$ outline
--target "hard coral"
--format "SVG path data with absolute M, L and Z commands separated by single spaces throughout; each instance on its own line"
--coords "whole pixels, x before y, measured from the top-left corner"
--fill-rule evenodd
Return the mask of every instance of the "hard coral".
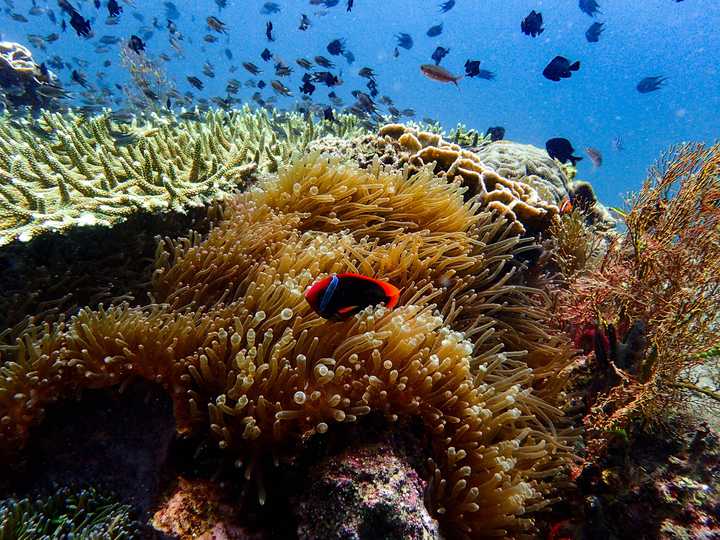
M 457 145 L 444 141 L 439 134 L 420 132 L 398 124 L 391 124 L 380 128 L 379 137 L 397 141 L 399 145 L 400 163 L 409 163 L 412 172 L 434 162 L 434 173 L 450 181 L 459 180 L 461 184 L 467 188 L 466 198 L 477 195 L 484 205 L 507 217 L 513 224 L 514 232 L 523 233 L 528 229 L 532 231 L 545 230 L 558 210 L 553 203 L 542 200 L 535 189 L 527 184 L 505 178 L 483 163 L 478 155 Z
M 280 162 L 285 161 L 331 127 L 329 122 L 323 121 L 316 125 L 297 114 L 281 115 L 264 111 L 254 112 L 247 108 L 230 113 L 209 112 L 201 119 L 170 123 L 161 117 L 137 118 L 129 125 L 115 123 L 109 113 L 89 119 L 70 113 L 65 115 L 45 113 L 37 124 L 21 125 L 7 117 L 0 119 L 0 246 L 19 238 L 25 241 L 45 231 L 61 230 L 78 225 L 110 225 L 141 211 L 183 210 L 223 198 L 246 186 L 256 174 L 276 171 Z M 339 118 L 339 126 L 332 126 L 333 132 L 345 137 L 363 132 L 356 122 L 346 115 Z
M 519 534 L 533 528 L 532 511 L 549 504 L 553 478 L 562 472 L 572 439 L 561 425 L 562 379 L 557 373 L 570 361 L 569 344 L 549 332 L 542 291 L 526 286 L 517 277 L 515 256 L 528 243 L 511 234 L 512 223 L 473 200 L 464 201 L 462 188 L 424 170 L 412 176 L 373 169 L 366 171 L 313 155 L 228 204 L 225 218 L 204 238 L 197 235 L 176 242 L 166 241 L 159 251 L 155 280 L 157 304 L 142 309 L 119 305 L 96 311 L 84 310 L 68 322 L 29 331 L 1 366 L 0 415 L 4 444 L 21 444 L 30 425 L 48 403 L 83 388 L 112 387 L 134 377 L 156 381 L 172 394 L 179 431 L 209 432 L 257 484 L 260 501 L 266 498 L 261 472 L 270 460 L 292 456 L 308 438 L 326 433 L 339 423 L 355 422 L 373 411 L 392 421 L 409 415 L 420 419 L 433 440 L 428 470 L 421 472 L 429 484 L 429 510 L 446 530 L 473 537 Z M 303 290 L 319 276 L 347 270 L 383 277 L 404 288 L 400 307 L 389 312 L 383 307 L 369 308 L 347 321 L 331 323 L 319 318 L 303 299 Z

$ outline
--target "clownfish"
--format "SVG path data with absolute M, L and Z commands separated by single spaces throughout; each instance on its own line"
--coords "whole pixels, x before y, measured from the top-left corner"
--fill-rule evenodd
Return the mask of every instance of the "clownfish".
M 323 318 L 334 320 L 341 320 L 349 317 L 370 306 L 382 303 L 390 310 L 398 304 L 400 290 L 389 283 L 365 276 L 352 273 L 342 273 L 340 274 L 333 274 L 316 282 L 306 290 L 305 297 L 310 306 Z
M 573 209 L 573 206 L 569 196 L 566 195 L 563 199 L 560 206 L 560 210 L 559 211 L 560 215 L 564 215 L 572 213 Z

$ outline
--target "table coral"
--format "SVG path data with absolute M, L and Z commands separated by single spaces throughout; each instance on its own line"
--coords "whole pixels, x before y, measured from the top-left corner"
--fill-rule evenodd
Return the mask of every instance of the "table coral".
M 280 163 L 303 149 L 314 138 L 330 131 L 341 136 L 351 136 L 363 131 L 350 115 L 339 116 L 337 125 L 324 121 L 317 124 L 297 114 L 281 114 L 245 109 L 239 111 L 206 113 L 202 119 L 178 122 L 155 116 L 136 118 L 129 124 L 116 124 L 109 113 L 90 118 L 75 114 L 45 113 L 37 123 L 21 123 L 8 117 L 0 118 L 0 246 L 16 239 L 27 240 L 44 231 L 61 230 L 78 225 L 110 225 L 140 211 L 182 210 L 222 198 L 246 186 L 254 175 L 276 171 Z
M 532 512 L 550 503 L 554 478 L 563 473 L 573 439 L 562 427 L 562 378 L 557 374 L 571 360 L 570 345 L 548 331 L 542 292 L 518 281 L 516 256 L 528 243 L 512 234 L 513 222 L 463 197 L 464 188 L 424 169 L 412 176 L 374 168 L 368 171 L 314 154 L 229 202 L 225 216 L 208 235 L 163 242 L 158 251 L 154 281 L 156 304 L 145 307 L 116 306 L 82 311 L 67 322 L 30 328 L 0 365 L 0 422 L 5 450 L 21 445 L 47 405 L 84 388 L 110 388 L 136 376 L 159 383 L 172 395 L 179 432 L 209 433 L 221 448 L 230 453 L 256 486 L 261 502 L 266 496 L 261 471 L 273 461 L 292 456 L 308 437 L 322 435 L 341 423 L 355 422 L 373 411 L 392 421 L 407 416 L 419 417 L 434 441 L 424 478 L 428 483 L 428 509 L 445 530 L 476 538 L 519 534 L 533 529 Z M 391 312 L 382 307 L 369 308 L 349 320 L 333 323 L 320 319 L 304 301 L 303 290 L 320 276 L 350 270 L 385 278 L 404 289 L 399 307 Z

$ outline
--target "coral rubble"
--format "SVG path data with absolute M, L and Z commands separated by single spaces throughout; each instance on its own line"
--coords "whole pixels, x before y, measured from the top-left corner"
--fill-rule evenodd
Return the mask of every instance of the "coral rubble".
M 276 171 L 279 165 L 304 148 L 314 138 L 330 132 L 342 138 L 363 132 L 355 118 L 348 115 L 340 116 L 336 124 L 325 121 L 316 124 L 297 114 L 273 115 L 264 110 L 252 113 L 248 108 L 239 111 L 206 113 L 202 119 L 177 121 L 159 116 L 136 118 L 129 124 L 116 124 L 109 113 L 90 118 L 74 114 L 44 113 L 38 122 L 24 125 L 7 117 L 0 118 L 0 246 L 16 239 L 27 240 L 44 231 L 62 230 L 75 225 L 110 225 L 141 211 L 183 210 L 222 198 L 245 186 L 255 175 Z
M 433 440 L 426 468 L 419 473 L 428 484 L 428 510 L 447 532 L 475 537 L 522 534 L 533 530 L 533 512 L 552 502 L 553 480 L 563 473 L 574 438 L 561 422 L 564 399 L 562 370 L 572 358 L 569 342 L 549 328 L 546 294 L 520 279 L 521 262 L 517 257 L 529 244 L 517 236 L 517 216 L 489 211 L 487 200 L 465 196 L 466 187 L 422 167 L 395 173 L 376 166 L 364 170 L 338 159 L 312 154 L 227 202 L 223 217 L 207 235 L 193 234 L 177 241 L 165 240 L 158 250 L 153 281 L 155 304 L 136 308 L 126 304 L 82 310 L 70 320 L 30 327 L 0 363 L 0 425 L 5 452 L 19 448 L 48 405 L 83 389 L 115 387 L 137 377 L 157 383 L 171 394 L 179 433 L 209 434 L 255 485 L 260 501 L 267 499 L 262 471 L 273 462 L 291 458 L 309 438 L 320 437 L 344 423 L 359 422 L 370 413 L 383 414 L 389 421 L 417 417 Z M 303 300 L 303 290 L 317 278 L 338 271 L 355 271 L 389 280 L 404 290 L 398 309 L 369 308 L 349 320 L 335 323 L 320 319 Z M 484 181 L 497 176 L 469 158 L 468 170 Z M 457 153 L 456 148 L 439 146 L 440 152 Z M 538 208 L 551 215 L 551 206 Z

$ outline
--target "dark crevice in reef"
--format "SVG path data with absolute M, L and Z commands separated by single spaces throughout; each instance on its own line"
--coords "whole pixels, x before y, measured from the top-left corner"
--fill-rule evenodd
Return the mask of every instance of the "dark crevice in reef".
M 109 304 L 125 300 L 133 304 L 143 305 L 149 302 L 150 284 L 158 236 L 176 237 L 192 229 L 202 233 L 206 232 L 210 223 L 207 206 L 189 209 L 187 213 L 167 212 L 158 214 L 144 213 L 133 214 L 125 221 L 112 227 L 93 226 L 79 227 L 60 233 L 44 233 L 27 242 L 18 241 L 0 248 L 0 328 L 13 328 L 30 313 L 38 320 L 54 320 L 60 315 L 70 316 L 83 306 L 95 310 L 100 303 Z
M 111 494 L 121 503 L 130 505 L 141 523 L 147 522 L 166 482 L 168 474 L 167 465 L 168 453 L 175 434 L 175 422 L 170 399 L 160 387 L 143 382 L 126 385 L 122 392 L 102 390 L 85 390 L 80 400 L 60 402 L 49 408 L 44 421 L 32 429 L 29 443 L 12 470 L 8 471 L 0 490 L 18 497 L 50 495 L 60 486 L 94 487 L 103 492 Z M 149 528 L 145 531 L 151 537 L 156 537 Z

